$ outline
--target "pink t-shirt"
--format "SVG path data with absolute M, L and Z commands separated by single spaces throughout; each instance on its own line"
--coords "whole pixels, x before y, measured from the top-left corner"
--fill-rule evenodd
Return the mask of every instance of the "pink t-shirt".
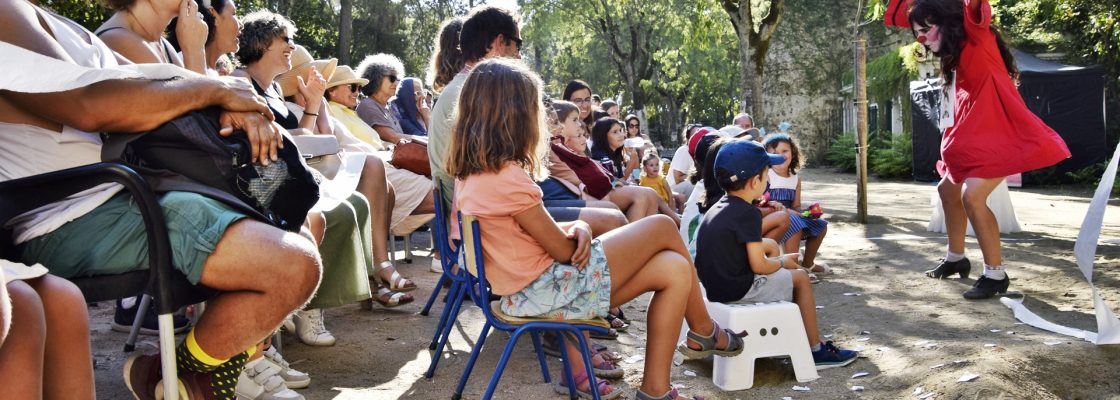
M 508 295 L 521 291 L 540 276 L 554 261 L 544 248 L 515 221 L 514 216 L 542 203 L 543 193 L 526 171 L 513 163 L 508 163 L 499 172 L 477 174 L 456 181 L 455 200 L 457 207 L 462 213 L 477 216 L 480 226 L 484 260 L 488 279 L 495 294 Z

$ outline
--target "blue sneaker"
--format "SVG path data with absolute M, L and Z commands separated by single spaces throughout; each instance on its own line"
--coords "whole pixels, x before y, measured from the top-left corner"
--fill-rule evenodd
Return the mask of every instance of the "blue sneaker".
M 850 364 L 856 360 L 858 353 L 851 350 L 841 349 L 835 346 L 831 340 L 821 344 L 821 348 L 812 353 L 817 371 L 830 368 L 846 366 Z

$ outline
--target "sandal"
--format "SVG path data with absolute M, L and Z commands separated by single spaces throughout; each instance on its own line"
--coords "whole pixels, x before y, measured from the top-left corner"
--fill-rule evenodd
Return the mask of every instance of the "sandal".
M 631 324 L 631 320 L 626 317 L 623 310 L 622 311 L 621 307 L 616 307 L 616 308 L 618 312 L 614 313 L 609 310 L 608 313 L 616 317 L 621 320 L 627 324 Z
M 388 289 L 394 292 L 408 292 L 416 289 L 417 285 L 409 279 L 402 276 L 395 268 L 392 262 L 387 260 L 382 262 L 379 266 L 374 268 L 374 276 L 377 281 L 388 285 Z M 393 271 L 385 283 L 386 278 L 381 276 L 381 272 L 391 268 Z
M 593 372 L 597 378 L 610 379 L 621 379 L 624 375 L 624 370 L 615 363 L 608 359 L 606 354 L 602 353 L 591 353 L 592 360 L 591 361 Z M 597 355 L 600 361 L 597 364 L 595 361 Z
M 589 332 L 590 337 L 594 339 L 607 340 L 617 340 L 618 336 L 618 331 L 612 328 L 606 334 L 600 333 L 593 331 Z
M 626 320 L 619 316 L 609 313 L 604 317 L 610 324 L 611 328 L 618 332 L 625 332 L 628 330 L 629 324 Z
M 623 394 L 621 390 L 617 390 L 604 380 L 597 380 L 597 391 L 601 400 L 611 400 L 619 397 Z M 591 392 L 579 389 L 579 386 L 590 380 L 585 370 L 573 376 L 576 386 L 576 392 L 579 398 L 592 399 L 594 398 Z M 558 394 L 569 395 L 569 389 L 563 377 L 553 387 Z M 603 393 L 609 389 L 610 393 Z
M 396 292 L 384 287 L 379 287 L 375 296 L 368 300 L 362 302 L 362 309 L 372 309 L 372 303 L 375 302 L 386 308 L 394 308 L 411 303 L 415 300 L 410 294 L 404 293 Z
M 832 269 L 827 263 L 821 262 L 814 262 L 813 266 L 808 268 L 809 272 L 814 273 L 820 275 L 827 275 L 832 273 Z
M 801 268 L 806 272 L 808 277 L 811 284 L 817 284 L 821 282 L 820 278 L 818 277 L 816 273 L 812 272 L 809 268 L 805 267 Z
M 679 394 L 676 388 L 672 388 L 669 392 L 659 397 L 654 397 L 645 393 L 640 390 L 637 391 L 635 399 L 640 400 L 673 400 L 678 398 Z M 691 398 L 694 400 L 704 400 L 704 398 L 699 396 L 695 396 Z
M 592 359 L 592 365 L 596 377 L 610 379 L 622 378 L 624 371 L 616 365 L 624 359 L 605 346 L 597 343 L 592 342 L 590 353 L 592 357 L 599 356 L 601 361 L 597 364 Z M 558 358 L 562 358 L 559 346 L 560 342 L 557 339 L 557 334 L 550 332 L 545 332 L 542 337 L 542 349 L 545 354 L 551 357 Z
M 746 332 L 736 333 L 727 329 L 722 329 L 713 321 L 714 328 L 711 336 L 703 336 L 690 330 L 688 331 L 687 338 L 700 345 L 700 349 L 694 349 L 688 346 L 687 340 L 678 346 L 678 350 L 684 355 L 686 359 L 702 359 L 712 355 L 727 357 L 732 357 L 740 354 L 744 348 L 744 343 L 742 337 L 746 336 Z M 724 332 L 728 337 L 728 342 L 725 348 L 721 349 L 716 348 L 717 342 L 717 333 Z

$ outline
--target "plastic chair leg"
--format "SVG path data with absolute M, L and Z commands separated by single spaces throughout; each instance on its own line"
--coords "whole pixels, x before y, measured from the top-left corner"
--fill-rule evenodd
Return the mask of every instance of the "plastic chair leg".
M 141 298 L 137 307 L 137 311 L 127 339 L 125 344 L 124 351 L 127 352 L 131 352 L 135 350 L 135 344 L 137 340 L 139 332 L 141 328 L 149 306 L 151 302 L 151 296 L 144 294 L 139 297 Z
M 487 320 L 474 346 L 470 357 L 463 371 L 462 375 L 452 399 L 457 400 L 461 399 L 465 386 L 468 381 L 474 365 L 484 345 L 485 340 L 492 325 Z
M 486 390 L 482 398 L 483 400 L 487 400 L 491 399 L 498 384 L 511 355 L 513 350 L 516 345 L 517 341 L 525 331 L 524 327 L 521 327 L 513 332 L 503 351 Z
M 411 239 L 412 233 L 407 233 L 409 234 L 404 235 L 404 257 L 402 261 L 405 263 L 411 264 L 413 261 L 413 256 L 412 252 Z
M 540 335 L 538 331 L 534 330 L 529 333 L 531 333 L 531 337 L 535 351 L 537 355 L 541 368 L 543 377 L 545 383 L 550 383 L 551 379 L 548 370 L 547 362 L 546 362 L 541 344 Z
M 436 285 L 425 305 L 423 309 L 421 310 L 420 315 L 424 316 L 428 316 L 431 308 L 439 294 L 442 292 L 442 288 L 443 286 L 449 278 L 445 271 L 441 276 Z
M 449 339 L 451 329 L 456 319 L 462 303 L 461 289 L 462 283 L 454 283 L 450 292 L 457 295 L 453 298 L 452 303 L 447 305 L 441 317 L 441 322 L 437 328 L 432 344 L 430 347 L 434 351 L 432 360 L 428 369 L 425 374 L 425 378 L 432 378 L 439 361 L 442 357 L 443 350 Z

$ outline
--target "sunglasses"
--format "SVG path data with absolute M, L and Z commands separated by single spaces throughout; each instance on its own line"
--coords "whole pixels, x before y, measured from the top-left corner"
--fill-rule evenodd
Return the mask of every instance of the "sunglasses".
M 628 127 L 631 128 L 639 128 L 639 124 L 628 124 Z
M 515 37 L 511 37 L 510 40 L 511 40 L 515 43 L 518 53 L 522 50 L 523 45 L 523 41 L 521 38 Z
M 390 83 L 394 83 L 398 82 L 398 77 L 395 75 L 387 75 L 386 77 L 389 79 Z
M 348 85 L 349 89 L 353 92 L 358 92 L 361 87 L 360 85 L 356 83 L 352 83 Z

